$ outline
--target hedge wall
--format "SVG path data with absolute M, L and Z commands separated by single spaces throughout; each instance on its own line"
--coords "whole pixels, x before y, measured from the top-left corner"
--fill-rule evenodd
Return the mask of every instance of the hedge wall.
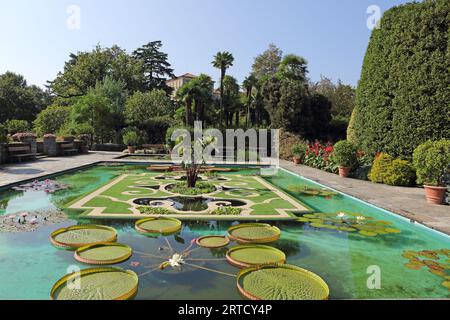
M 382 18 L 380 28 L 373 31 L 363 64 L 361 77 L 357 90 L 353 128 L 356 141 L 364 149 L 372 154 L 383 151 L 395 157 L 411 158 L 414 148 L 429 139 L 437 140 L 441 138 L 450 139 L 450 51 L 449 47 L 450 31 L 450 0 L 429 0 L 419 3 L 412 3 L 392 8 L 386 12 Z

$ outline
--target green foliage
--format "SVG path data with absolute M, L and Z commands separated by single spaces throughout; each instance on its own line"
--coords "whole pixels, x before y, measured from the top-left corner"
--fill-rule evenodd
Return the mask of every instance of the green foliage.
M 281 79 L 289 79 L 298 81 L 302 82 L 306 82 L 306 74 L 308 73 L 307 66 L 307 62 L 305 58 L 293 54 L 289 54 L 284 56 L 281 62 L 277 71 L 276 76 Z
M 6 125 L 4 125 L 0 123 L 0 143 L 6 143 L 7 141 L 7 130 L 5 126 Z
M 356 110 L 355 108 L 351 114 L 350 120 L 348 124 L 347 133 L 347 140 L 353 143 L 355 143 L 357 142 L 355 130 L 355 122 L 357 109 Z
M 426 140 L 450 139 L 450 91 L 448 87 L 450 82 L 449 35 L 449 23 L 450 2 L 446 0 L 436 0 L 411 3 L 393 8 L 385 12 L 379 28 L 374 30 L 364 59 L 361 77 L 356 95 L 356 110 L 354 124 L 356 140 L 363 148 L 373 154 L 380 151 L 386 152 L 394 156 L 410 158 L 415 148 Z
M 396 159 L 388 166 L 383 178 L 384 178 L 383 183 L 390 185 L 397 186 L 413 186 L 416 180 L 416 176 L 415 169 L 409 161 L 400 159 Z
M 372 167 L 370 171 L 368 176 L 369 180 L 375 183 L 384 183 L 386 175 L 386 174 L 393 161 L 393 157 L 388 154 L 384 153 L 379 153 L 375 158 L 373 162 Z
M 348 141 L 344 140 L 336 143 L 334 146 L 333 156 L 336 162 L 339 166 L 346 167 L 354 167 L 357 162 L 357 157 L 356 155 L 357 149 L 355 145 Z
M 280 64 L 282 59 L 283 53 L 277 46 L 273 44 L 269 44 L 269 48 L 261 54 L 256 57 L 252 66 L 252 74 L 258 79 L 265 77 L 270 77 L 275 75 L 278 70 Z
M 446 175 L 450 174 L 450 140 L 444 140 L 434 141 L 430 140 L 420 145 L 414 150 L 413 157 L 413 164 L 417 171 L 418 183 L 434 186 L 445 185 L 444 180 Z
M 139 140 L 138 134 L 134 131 L 128 131 L 123 134 L 123 142 L 128 146 L 136 146 Z
M 240 215 L 240 214 L 242 210 L 239 208 L 232 207 L 228 206 L 221 206 L 223 207 L 219 207 L 209 212 L 209 214 L 214 215 Z
M 170 63 L 168 61 L 168 55 L 160 50 L 162 46 L 162 41 L 152 41 L 134 51 L 133 56 L 136 60 L 141 61 L 143 65 L 144 79 L 144 90 L 162 89 L 169 93 L 169 89 L 166 85 L 166 79 L 174 76 Z
M 30 126 L 28 122 L 24 120 L 19 120 L 13 119 L 11 120 L 7 120 L 4 125 L 5 125 L 6 128 L 8 133 L 12 135 L 16 133 L 30 132 Z
M 64 127 L 68 120 L 70 115 L 70 107 L 61 106 L 55 105 L 51 105 L 46 108 L 40 112 L 34 122 L 34 131 L 40 136 L 49 133 L 57 133 L 60 129 Z
M 165 91 L 161 90 L 154 90 L 147 92 L 136 92 L 127 99 L 125 107 L 125 119 L 127 124 L 143 128 L 150 123 L 159 119 L 170 116 L 174 112 L 173 105 Z
M 33 121 L 37 114 L 48 104 L 50 99 L 48 94 L 38 87 L 33 85 L 29 86 L 23 76 L 11 72 L 7 72 L 0 75 L 0 123 L 3 123 L 8 120 L 15 119 L 25 120 L 29 122 Z
M 148 215 L 167 215 L 175 213 L 173 212 L 168 209 L 160 207 L 142 206 L 138 207 L 138 209 L 141 214 Z
M 299 158 L 303 158 L 307 150 L 309 150 L 308 146 L 303 142 L 295 144 L 292 148 L 292 154 L 297 157 Z
M 80 52 L 70 55 L 70 59 L 65 64 L 64 71 L 59 73 L 54 81 L 49 82 L 49 87 L 52 93 L 58 97 L 60 103 L 73 104 L 73 99 L 87 94 L 90 89 L 95 88 L 98 82 L 102 82 L 107 77 L 125 83 L 126 89 L 131 92 L 142 89 L 144 81 L 143 62 L 132 57 L 126 53 L 126 51 L 117 46 L 113 46 L 110 48 L 104 48 L 98 45 L 90 52 Z
M 207 194 L 215 191 L 216 189 L 214 185 L 208 182 L 197 182 L 195 187 L 188 187 L 188 184 L 185 182 L 179 182 L 174 184 L 170 191 L 174 193 L 176 193 L 184 195 L 198 195 Z

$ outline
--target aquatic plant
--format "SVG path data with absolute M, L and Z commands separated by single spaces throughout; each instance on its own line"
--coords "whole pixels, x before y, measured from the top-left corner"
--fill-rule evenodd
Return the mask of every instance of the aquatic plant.
M 47 193 L 53 193 L 60 190 L 64 190 L 69 188 L 69 185 L 48 179 L 42 180 L 44 181 L 35 180 L 32 182 L 27 183 L 12 187 L 13 190 L 20 191 L 43 191 Z
M 450 290 L 450 260 L 447 258 L 450 258 L 450 249 L 441 249 L 439 250 L 433 250 L 411 251 L 404 251 L 402 255 L 404 258 L 410 260 L 403 265 L 409 269 L 416 270 L 422 270 L 422 268 L 427 268 L 429 272 L 437 276 L 441 277 L 444 281 L 440 284 Z M 446 258 L 445 262 L 441 260 L 441 256 L 444 256 Z
M 156 218 L 149 218 L 138 220 L 135 224 L 135 229 L 141 233 L 150 234 L 165 234 L 174 233 L 180 230 L 182 224 L 180 220 L 174 218 L 162 217 Z
M 77 248 L 100 243 L 108 243 L 115 242 L 117 238 L 117 231 L 113 228 L 101 225 L 77 225 L 66 228 L 62 228 L 52 232 L 50 238 L 51 242 L 54 246 L 66 249 L 75 249 Z
M 303 186 L 297 186 L 293 185 L 288 187 L 289 192 L 304 194 L 305 195 L 311 196 L 330 197 L 338 195 L 338 193 L 334 191 L 324 188 L 313 187 Z
M 262 223 L 248 223 L 244 224 L 240 224 L 233 226 L 228 229 L 228 237 L 233 240 L 237 241 L 241 243 L 268 243 L 276 241 L 280 238 L 281 232 L 277 227 Z
M 197 245 L 201 247 L 208 248 L 221 248 L 227 246 L 230 242 L 229 238 L 228 238 L 224 236 L 217 236 L 214 235 L 210 236 L 204 236 L 197 239 L 196 240 Z
M 259 266 L 242 270 L 237 277 L 237 285 L 238 289 L 243 296 L 251 300 L 323 300 L 328 299 L 329 293 L 329 289 L 324 280 L 314 273 L 298 267 L 289 265 L 270 265 L 266 266 Z
M 107 265 L 119 263 L 127 260 L 133 253 L 132 249 L 128 246 L 123 244 L 117 243 L 104 243 L 98 244 L 85 246 L 77 249 L 74 255 L 75 259 L 83 263 L 89 264 L 100 265 Z
M 358 232 L 359 235 L 370 237 L 381 235 L 400 233 L 401 231 L 398 229 L 391 227 L 392 223 L 388 221 L 380 220 L 376 220 L 375 218 L 357 213 L 354 213 L 341 211 L 336 213 L 321 213 L 305 214 L 296 220 L 300 222 L 308 223 L 315 228 L 349 232 Z
M 264 245 L 240 245 L 232 248 L 227 251 L 226 256 L 227 261 L 232 265 L 241 268 L 245 268 L 253 266 L 271 264 L 283 264 L 286 260 L 286 255 L 280 250 L 276 248 L 270 246 Z
M 56 300 L 126 300 L 131 299 L 137 294 L 139 280 L 137 275 L 132 271 L 114 267 L 104 267 L 100 268 L 94 268 L 86 269 L 66 275 L 59 279 L 52 288 L 50 294 L 51 299 Z M 69 286 L 75 282 L 80 285 L 79 289 Z

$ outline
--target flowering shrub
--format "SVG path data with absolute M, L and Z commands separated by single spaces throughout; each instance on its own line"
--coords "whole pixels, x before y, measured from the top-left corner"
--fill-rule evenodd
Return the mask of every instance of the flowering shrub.
M 308 149 L 305 153 L 304 164 L 308 166 L 323 170 L 330 172 L 337 173 L 338 167 L 332 155 L 334 149 L 332 144 L 330 143 L 323 144 L 318 141 L 308 144 Z
M 32 138 L 36 139 L 36 135 L 33 133 L 17 133 L 12 136 L 12 137 L 14 141 L 22 141 L 23 139 Z

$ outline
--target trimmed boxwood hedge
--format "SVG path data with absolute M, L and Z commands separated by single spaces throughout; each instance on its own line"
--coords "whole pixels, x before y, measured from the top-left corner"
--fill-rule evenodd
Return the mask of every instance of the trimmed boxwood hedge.
M 388 153 L 392 156 L 411 159 L 414 148 L 429 139 L 436 140 L 450 138 L 450 91 L 448 87 L 450 80 L 450 51 L 449 46 L 450 24 L 450 2 L 446 0 L 437 0 L 418 3 L 411 3 L 395 7 L 387 11 L 381 19 L 380 28 L 373 31 L 363 64 L 361 78 L 357 89 L 354 119 L 351 130 L 360 146 L 372 154 L 382 151 Z

